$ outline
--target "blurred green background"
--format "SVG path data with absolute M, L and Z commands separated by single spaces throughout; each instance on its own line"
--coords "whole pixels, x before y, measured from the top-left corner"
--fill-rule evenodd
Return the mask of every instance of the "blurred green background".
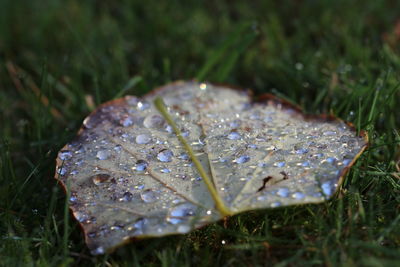
M 393 266 L 400 263 L 400 212 L 399 143 L 400 113 L 399 109 L 400 45 L 400 1 L 367 0 L 361 1 L 296 0 L 266 1 L 108 1 L 44 0 L 38 1 L 0 0 L 0 264 L 5 266 L 28 265 L 67 265 L 72 264 L 117 265 L 238 265 L 348 265 Z M 371 140 L 370 148 L 352 169 L 337 197 L 327 203 L 249 213 L 233 217 L 224 224 L 217 223 L 188 235 L 141 241 L 120 249 L 115 254 L 92 258 L 83 242 L 80 230 L 68 215 L 62 190 L 53 181 L 55 158 L 58 150 L 74 136 L 84 117 L 100 103 L 128 94 L 140 95 L 171 81 L 188 79 L 224 83 L 254 90 L 256 94 L 269 92 L 302 106 L 307 113 L 331 113 L 354 123 L 358 129 L 367 129 Z

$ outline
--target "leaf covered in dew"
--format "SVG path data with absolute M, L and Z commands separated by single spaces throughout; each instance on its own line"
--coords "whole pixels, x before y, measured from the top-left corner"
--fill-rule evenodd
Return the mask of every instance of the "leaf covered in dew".
M 298 204 L 322 202 L 333 195 L 342 181 L 343 176 L 367 145 L 367 135 L 362 132 L 358 137 L 352 126 L 332 117 L 303 115 L 298 109 L 272 96 L 264 96 L 255 102 L 247 92 L 218 86 L 193 82 L 178 82 L 158 89 L 142 98 L 130 96 L 105 103 L 84 120 L 82 128 L 75 139 L 61 150 L 58 155 L 56 177 L 70 192 L 70 208 L 83 229 L 87 244 L 93 254 L 102 254 L 131 239 L 186 233 L 224 217 L 249 210 L 270 208 Z M 163 98 L 164 110 L 155 104 L 155 99 Z

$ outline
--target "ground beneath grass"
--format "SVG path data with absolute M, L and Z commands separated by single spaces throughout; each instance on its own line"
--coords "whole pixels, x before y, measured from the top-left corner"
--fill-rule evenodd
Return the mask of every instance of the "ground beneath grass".
M 0 0 L 0 265 L 5 266 L 36 265 L 87 265 L 106 266 L 157 265 L 170 266 L 189 265 L 204 266 L 215 265 L 236 266 L 240 264 L 255 266 L 262 265 L 295 266 L 301 265 L 392 266 L 400 265 L 400 85 L 400 1 L 359 1 L 167 1 L 110 1 L 44 0 L 40 1 Z M 76 134 L 84 117 L 100 103 L 128 94 L 141 95 L 172 80 L 193 79 L 253 88 L 256 94 L 270 92 L 299 105 L 309 114 L 331 113 L 351 122 L 358 128 L 367 130 L 370 137 L 370 147 L 351 170 L 337 195 L 325 204 L 300 206 L 245 213 L 185 235 L 140 241 L 121 248 L 111 255 L 92 257 L 84 243 L 81 231 L 68 213 L 64 193 L 53 178 L 57 151 Z

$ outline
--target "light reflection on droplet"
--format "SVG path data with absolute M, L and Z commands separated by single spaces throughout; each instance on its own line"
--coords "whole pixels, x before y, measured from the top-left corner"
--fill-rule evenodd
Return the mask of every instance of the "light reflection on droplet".
M 159 193 L 150 189 L 149 189 L 142 191 L 140 194 L 142 200 L 147 203 L 151 203 L 156 202 L 159 198 Z
M 234 159 L 234 162 L 238 164 L 242 164 L 248 162 L 250 160 L 250 156 L 246 155 L 243 155 L 239 157 Z
M 164 150 L 163 150 L 157 154 L 157 159 L 162 162 L 170 162 L 172 161 L 173 153 L 171 150 L 166 149 Z
M 141 134 L 137 136 L 136 136 L 135 140 L 137 144 L 147 144 L 151 141 L 151 137 L 149 135 L 145 134 Z
M 109 152 L 106 150 L 101 150 L 97 152 L 96 157 L 97 159 L 101 160 L 105 160 L 109 158 Z

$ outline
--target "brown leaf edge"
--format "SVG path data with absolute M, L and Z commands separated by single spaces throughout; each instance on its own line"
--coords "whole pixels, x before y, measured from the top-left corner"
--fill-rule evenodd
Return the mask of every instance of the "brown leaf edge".
M 331 114 L 305 114 L 301 107 L 286 100 L 281 99 L 270 93 L 265 93 L 257 97 L 255 97 L 251 89 L 244 89 L 230 85 L 204 82 L 207 85 L 215 86 L 242 92 L 245 92 L 251 100 L 253 104 L 258 103 L 270 105 L 280 106 L 285 109 L 294 111 L 298 115 L 302 117 L 307 121 L 314 120 L 324 122 L 331 122 L 335 121 L 344 123 L 350 127 L 355 132 L 357 132 L 355 126 L 351 122 L 347 122 Z M 369 139 L 367 131 L 361 129 L 358 137 L 362 137 L 366 144 L 361 148 L 359 152 L 347 166 L 343 169 L 339 175 L 338 186 L 335 195 L 342 184 L 345 176 L 361 155 L 369 146 Z M 179 87 L 187 85 L 199 85 L 203 83 L 195 80 L 183 81 L 185 80 L 179 80 L 156 88 L 138 99 L 143 99 L 150 96 L 162 93 L 169 90 L 174 87 Z M 125 97 L 120 98 L 108 101 L 100 105 L 83 120 L 97 120 L 100 115 L 102 108 L 113 105 L 120 105 L 125 101 Z M 63 189 L 67 196 L 67 187 L 60 178 L 57 172 L 57 168 L 63 166 L 63 161 L 59 159 L 57 154 L 56 161 L 56 166 L 55 175 L 54 177 Z M 116 246 L 107 250 L 107 253 L 111 253 L 118 248 L 136 240 L 139 240 L 143 238 L 131 237 L 125 240 L 124 240 Z M 79 223 L 79 226 L 84 234 L 85 243 L 89 246 L 90 242 L 89 241 L 83 224 Z M 78 131 L 74 140 L 78 140 L 85 129 L 83 124 Z M 67 149 L 67 144 L 59 150 L 61 151 Z M 69 207 L 70 212 L 75 219 L 72 208 Z

